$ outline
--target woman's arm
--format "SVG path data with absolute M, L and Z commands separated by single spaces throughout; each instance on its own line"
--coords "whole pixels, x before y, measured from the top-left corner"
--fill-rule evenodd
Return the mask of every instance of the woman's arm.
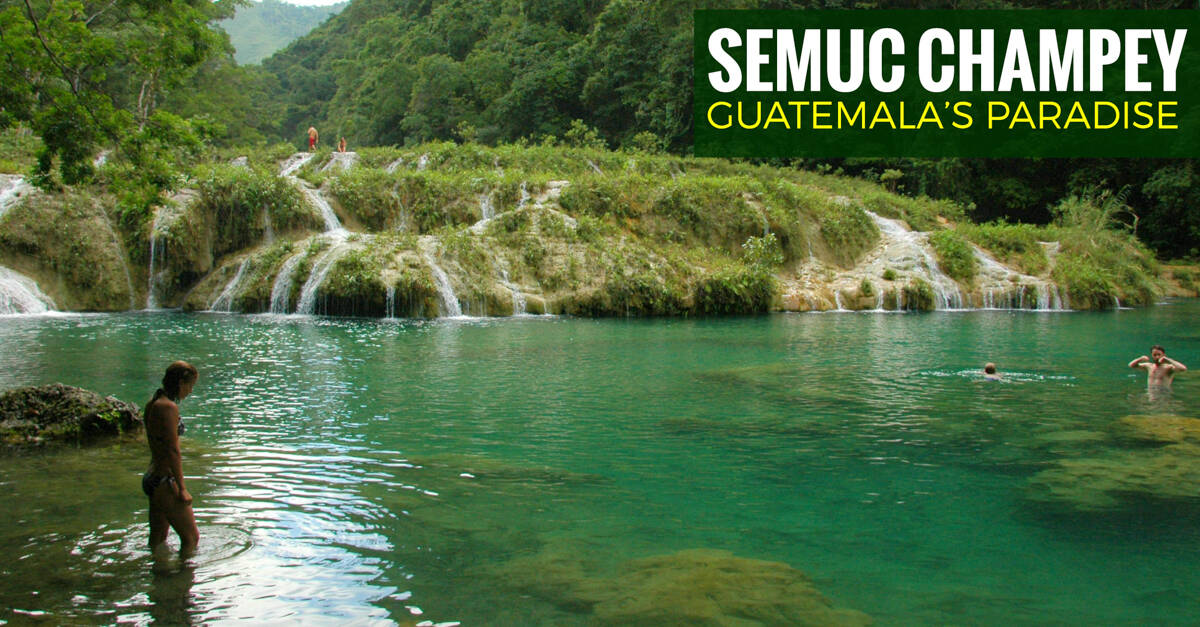
M 192 499 L 185 486 L 178 430 L 180 419 L 178 407 L 172 404 L 166 415 L 166 430 L 164 437 L 168 459 L 168 466 L 174 478 L 178 497 L 186 503 L 190 503 Z

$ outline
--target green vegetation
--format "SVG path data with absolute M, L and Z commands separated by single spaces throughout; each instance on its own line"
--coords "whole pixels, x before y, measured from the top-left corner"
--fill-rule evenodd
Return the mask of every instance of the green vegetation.
M 1152 303 L 1155 295 L 1161 291 L 1160 268 L 1152 253 L 1127 231 L 1114 229 L 1114 220 L 1128 210 L 1122 197 L 1106 193 L 1098 193 L 1086 196 L 1070 196 L 1053 209 L 1059 225 L 1056 231 L 1062 246 L 1051 275 L 1056 282 L 1067 287 L 1074 308 L 1098 309 L 1112 306 L 1118 298 L 1123 304 L 1143 305 Z
M 937 254 L 939 266 L 949 276 L 960 282 L 970 283 L 974 280 L 978 267 L 978 263 L 973 248 L 961 234 L 953 230 L 940 230 L 930 234 L 930 243 Z
M 993 254 L 1003 263 L 1014 267 L 1027 274 L 1038 276 L 1044 273 L 1049 267 L 1049 260 L 1041 241 L 1049 241 L 1053 236 L 1047 228 L 1024 224 L 1011 224 L 1000 221 L 984 224 L 960 224 L 957 229 L 965 237 Z
M 213 248 L 212 253 L 217 256 L 241 249 L 261 239 L 268 222 L 273 229 L 280 231 L 313 226 L 318 223 L 296 188 L 263 168 L 222 165 L 200 168 L 197 173 L 196 185 L 199 192 L 198 211 L 211 219 Z
M 129 308 L 134 296 L 126 274 L 126 262 L 121 244 L 113 232 L 103 203 L 111 198 L 92 198 L 87 193 L 70 191 L 58 194 L 47 194 L 19 203 L 5 214 L 0 229 L 0 264 L 17 270 L 34 278 L 46 293 L 63 309 L 94 311 L 123 310 Z
M 239 7 L 232 18 L 219 21 L 218 25 L 229 34 L 230 41 L 236 51 L 233 56 L 239 65 L 256 64 L 301 36 L 306 34 L 333 14 L 343 10 L 347 2 L 324 6 L 300 6 L 274 0 L 262 0 Z
M 831 247 L 838 262 L 845 267 L 852 266 L 854 262 L 861 254 L 875 245 L 879 237 L 879 228 L 858 204 L 834 202 L 825 202 L 819 211 L 818 216 L 822 236 Z

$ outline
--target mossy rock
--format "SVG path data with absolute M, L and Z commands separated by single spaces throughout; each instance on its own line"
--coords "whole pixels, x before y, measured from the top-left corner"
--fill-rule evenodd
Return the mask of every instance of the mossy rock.
M 1132 415 L 1121 418 L 1113 427 L 1114 437 L 1123 442 L 1146 445 L 1161 445 L 1186 442 L 1200 445 L 1200 419 L 1173 415 Z
M 141 410 L 136 405 L 79 388 L 56 383 L 48 385 L 13 389 L 0 395 L 0 440 L 10 447 L 36 446 L 51 443 L 85 444 L 103 438 L 142 430 L 144 425 Z
M 1179 505 L 1200 506 L 1200 446 L 1190 443 L 1176 443 L 1158 448 L 1112 452 L 1098 457 L 1060 460 L 1055 467 L 1039 472 L 1030 479 L 1028 497 L 1036 503 L 1075 512 L 1113 512 L 1125 509 L 1141 509 L 1161 505 L 1164 511 L 1172 511 Z
M 870 625 L 873 621 L 868 615 L 854 610 L 837 608 L 814 587 L 807 575 L 783 563 L 742 558 L 724 550 L 694 549 L 633 560 L 623 563 L 611 578 L 587 576 L 588 564 L 578 557 L 579 552 L 551 551 L 514 560 L 501 570 L 507 584 L 523 589 L 573 611 L 591 613 L 594 624 L 631 626 L 690 625 L 719 627 L 753 625 Z

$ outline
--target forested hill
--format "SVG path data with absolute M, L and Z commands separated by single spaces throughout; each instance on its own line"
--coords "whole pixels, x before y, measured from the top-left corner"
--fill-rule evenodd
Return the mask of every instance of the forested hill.
M 342 10 L 346 3 L 323 6 L 299 6 L 275 0 L 260 0 L 239 8 L 233 18 L 219 22 L 219 26 L 227 32 L 236 51 L 234 56 L 239 65 L 255 64 L 311 30 L 332 15 Z
M 282 95 L 280 133 L 297 142 L 310 123 L 327 133 L 346 136 L 352 145 L 404 145 L 433 140 L 477 141 L 485 144 L 597 133 L 607 146 L 688 153 L 691 141 L 692 13 L 695 8 L 1117 8 L 1194 9 L 1194 0 L 1050 0 L 885 0 L 878 2 L 815 0 L 740 0 L 736 2 L 612 0 L 355 0 L 339 14 L 263 63 L 278 80 Z M 1200 203 L 1200 174 L 1193 161 L 1110 159 L 1039 160 L 889 159 L 794 161 L 801 168 L 845 173 L 882 182 L 903 193 L 951 199 L 973 208 L 973 219 L 1045 223 L 1053 219 L 1049 208 L 1070 194 L 1105 188 L 1120 194 L 1133 211 L 1121 218 L 1161 255 L 1170 258 L 1200 255 L 1200 212 L 1187 210 Z

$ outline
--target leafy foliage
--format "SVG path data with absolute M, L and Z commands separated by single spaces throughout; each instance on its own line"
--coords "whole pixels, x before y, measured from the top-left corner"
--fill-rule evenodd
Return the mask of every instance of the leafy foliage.
M 970 282 L 974 280 L 978 267 L 978 263 L 972 247 L 961 234 L 953 230 L 939 230 L 930 235 L 930 242 L 938 257 L 939 264 L 944 272 L 949 276 L 959 281 Z

